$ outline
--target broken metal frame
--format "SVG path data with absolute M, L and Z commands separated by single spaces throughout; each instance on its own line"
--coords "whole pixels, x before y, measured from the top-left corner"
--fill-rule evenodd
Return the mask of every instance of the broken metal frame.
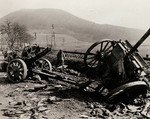
M 51 48 L 48 48 L 47 46 L 47 48 L 43 50 L 43 51 L 39 53 L 35 56 L 30 58 L 26 57 L 28 58 L 17 58 L 12 60 L 8 63 L 7 70 L 7 75 L 9 80 L 13 82 L 19 82 L 23 80 L 28 77 L 30 76 L 28 75 L 32 75 L 32 69 L 39 69 L 41 70 L 46 69 L 50 71 L 52 71 L 52 67 L 50 61 L 44 58 L 41 58 L 48 53 L 50 50 L 51 52 Z
M 127 41 L 124 43 L 125 42 L 118 41 L 106 40 L 94 43 L 87 51 L 85 54 L 84 58 L 84 62 L 88 68 L 95 68 L 99 67 L 103 64 L 103 60 L 105 60 L 105 56 L 110 54 L 112 51 L 112 50 L 116 45 L 117 44 L 121 44 L 121 47 L 124 47 L 125 51 L 126 53 L 126 57 L 131 56 L 136 62 L 139 66 L 140 68 L 147 67 L 149 67 L 148 66 L 138 53 L 136 53 L 137 49 L 142 43 L 150 34 L 150 29 L 149 29 L 140 40 L 136 43 L 134 47 L 131 46 Z M 7 71 L 9 80 L 10 79 L 13 79 L 13 81 L 17 82 L 26 78 L 27 74 L 30 72 L 41 75 L 51 78 L 52 78 L 65 82 L 78 86 L 81 86 L 75 82 L 71 81 L 65 80 L 66 79 L 58 76 L 60 75 L 55 75 L 50 71 L 46 71 L 46 69 L 38 70 L 36 69 L 32 69 L 32 64 L 50 51 L 50 50 L 51 49 L 47 48 L 38 54 L 34 57 L 30 59 L 23 59 L 25 60 L 20 59 L 16 59 L 11 61 L 8 65 Z M 134 82 L 129 82 L 120 86 L 119 88 L 115 88 L 114 90 L 110 91 L 110 93 L 106 96 L 108 100 L 108 102 L 113 102 L 115 98 L 119 96 L 121 92 L 122 93 L 123 93 L 128 89 L 132 89 L 136 87 L 143 87 L 147 89 L 147 83 L 146 83 L 143 81 L 136 81 Z M 85 87 L 89 86 L 92 82 L 93 81 L 88 81 L 90 82 L 85 83 L 84 87 Z M 91 52 L 97 45 L 99 48 L 99 50 L 95 50 L 95 53 Z M 88 59 L 92 60 L 88 62 Z M 125 44 L 129 46 L 124 46 Z M 15 76 L 16 74 L 17 76 L 17 77 Z M 45 72 L 43 71 L 45 70 Z
M 109 64 L 114 63 L 115 63 L 115 60 L 113 62 L 109 63 L 108 63 L 110 57 L 107 56 L 109 56 L 114 52 L 114 54 L 112 55 L 115 55 L 120 58 L 122 58 L 129 59 L 131 64 L 135 65 L 137 71 L 139 71 L 146 73 L 144 71 L 144 68 L 148 69 L 149 67 L 148 65 L 140 55 L 138 54 L 137 49 L 145 40 L 150 34 L 150 28 L 132 48 L 132 45 L 127 41 L 124 42 L 120 41 L 115 41 L 107 39 L 99 42 L 94 43 L 87 51 L 87 52 L 85 53 L 84 62 L 88 68 L 96 68 L 100 71 L 105 70 L 103 69 L 105 66 L 106 70 L 108 67 L 106 65 L 114 66 Z M 110 90 L 109 91 L 108 95 L 106 97 L 107 101 L 112 103 L 113 102 L 119 97 L 122 98 L 124 98 L 119 95 L 123 95 L 122 94 L 127 96 L 135 94 L 136 93 L 131 91 L 133 90 L 144 94 L 146 91 L 147 90 L 143 90 L 143 92 L 142 92 L 138 89 L 148 89 L 148 83 L 146 80 L 142 81 L 139 80 L 133 81 L 128 80 L 130 81 L 126 82 L 125 82 L 118 87 L 116 87 Z M 120 52 L 125 52 L 125 56 L 119 56 L 119 54 L 116 54 L 117 52 L 112 51 L 116 48 L 114 47 L 121 47 L 119 48 L 123 51 Z M 106 88 L 105 85 L 101 84 L 102 85 L 97 88 L 103 90 Z M 100 77 L 100 79 L 103 79 L 103 77 Z M 113 68 L 114 67 L 110 67 L 108 68 Z M 118 59 L 116 59 L 116 60 L 120 60 Z M 104 63 L 106 63 L 107 61 L 107 64 Z M 135 72 L 137 73 L 139 72 Z

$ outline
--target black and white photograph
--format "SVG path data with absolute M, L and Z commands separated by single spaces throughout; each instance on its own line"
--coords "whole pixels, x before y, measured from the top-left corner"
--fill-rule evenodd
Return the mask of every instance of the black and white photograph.
M 0 0 L 0 119 L 150 119 L 150 12 L 150 0 Z

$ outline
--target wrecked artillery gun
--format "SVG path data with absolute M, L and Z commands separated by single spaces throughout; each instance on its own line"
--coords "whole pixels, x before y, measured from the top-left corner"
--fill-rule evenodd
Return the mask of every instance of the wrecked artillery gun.
M 132 47 L 132 45 L 127 41 L 123 42 L 123 41 L 104 40 L 99 42 L 94 43 L 87 51 L 84 57 L 84 62 L 88 68 L 95 69 L 97 69 L 93 71 L 98 71 L 98 73 L 101 83 L 97 88 L 98 91 L 101 92 L 105 89 L 107 89 L 109 93 L 105 96 L 109 103 L 110 102 L 114 102 L 120 100 L 129 99 L 133 99 L 140 94 L 145 95 L 149 86 L 148 85 L 148 80 L 146 77 L 146 71 L 149 67 L 147 64 L 139 54 L 137 49 L 150 34 L 150 28 L 137 43 Z
M 13 82 L 19 82 L 32 75 L 33 75 L 32 69 L 33 70 L 47 70 L 51 71 L 52 69 L 51 63 L 45 58 L 41 58 L 44 56 L 50 51 L 51 51 L 51 48 L 48 47 L 44 49 L 44 50 L 40 52 L 39 46 L 35 46 L 31 47 L 30 46 L 26 46 L 26 48 L 25 46 L 22 52 L 22 54 L 19 58 L 16 54 L 15 57 L 9 58 L 11 57 L 8 57 L 7 74 L 9 80 Z
M 120 40 L 121 41 L 106 40 L 94 43 L 87 51 L 85 54 L 84 58 L 84 62 L 88 68 L 95 69 L 97 69 L 93 71 L 98 71 L 99 78 L 101 83 L 100 83 L 96 89 L 100 93 L 102 93 L 107 88 L 108 92 L 106 96 L 107 101 L 111 103 L 125 100 L 126 99 L 132 100 L 142 93 L 143 97 L 146 93 L 149 86 L 148 84 L 148 80 L 146 77 L 147 74 L 146 71 L 149 67 L 147 64 L 139 54 L 137 49 L 150 34 L 150 28 L 137 43 L 132 47 L 132 45 L 127 41 L 124 42 Z M 46 59 L 39 59 L 48 53 L 51 49 L 50 48 L 46 48 L 46 49 L 32 57 L 23 57 L 11 60 L 8 64 L 7 70 L 8 78 L 13 81 L 16 82 L 23 80 L 29 76 L 31 76 L 33 73 L 42 76 L 56 79 L 65 82 L 69 83 L 73 85 L 79 86 L 79 88 L 83 89 L 89 86 L 92 81 L 89 81 L 83 84 L 80 84 L 76 82 L 69 80 L 64 79 L 61 77 L 51 72 L 52 68 L 50 62 Z

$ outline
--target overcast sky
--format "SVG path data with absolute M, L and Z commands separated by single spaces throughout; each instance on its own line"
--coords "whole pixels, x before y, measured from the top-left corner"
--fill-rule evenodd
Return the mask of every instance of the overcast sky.
M 22 9 L 30 9 L 49 8 L 55 8 L 64 10 L 73 14 L 74 15 L 87 20 L 102 24 L 109 24 L 133 28 L 137 28 L 147 30 L 150 26 L 150 0 L 0 0 L 0 18 L 8 14 L 9 13 Z

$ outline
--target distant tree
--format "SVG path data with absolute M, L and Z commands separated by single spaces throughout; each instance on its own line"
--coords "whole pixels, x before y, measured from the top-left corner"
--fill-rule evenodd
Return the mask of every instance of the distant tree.
M 0 31 L 2 35 L 5 35 L 5 38 L 8 44 L 9 49 L 13 49 L 14 48 L 14 44 L 16 43 L 20 45 L 21 47 L 22 45 L 22 43 L 29 42 L 34 39 L 34 37 L 30 35 L 27 31 L 27 28 L 25 26 L 21 25 L 17 24 L 19 23 L 14 23 L 9 21 L 5 21 L 4 24 L 3 23 L 0 27 Z

